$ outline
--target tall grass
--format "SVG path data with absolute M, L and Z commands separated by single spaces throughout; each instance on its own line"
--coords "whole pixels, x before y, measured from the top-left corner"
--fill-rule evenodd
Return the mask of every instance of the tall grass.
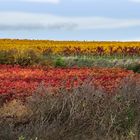
M 133 81 L 131 77 L 124 80 L 117 90 L 115 95 L 111 96 L 106 94 L 102 89 L 98 90 L 88 81 L 83 84 L 77 88 L 73 88 L 68 90 L 64 87 L 55 93 L 53 91 L 50 87 L 45 87 L 42 85 L 38 88 L 35 94 L 27 99 L 27 101 L 23 103 L 19 101 L 13 101 L 10 103 L 6 104 L 0 108 L 0 139 L 5 140 L 17 140 L 15 139 L 24 140 L 87 140 L 124 140 L 128 139 L 133 140 L 140 140 L 140 95 L 139 97 L 140 90 L 140 86 Z

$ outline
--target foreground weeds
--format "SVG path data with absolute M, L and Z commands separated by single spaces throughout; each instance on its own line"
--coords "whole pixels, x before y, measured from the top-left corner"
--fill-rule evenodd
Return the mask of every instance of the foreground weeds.
M 99 140 L 103 139 L 108 140 L 124 140 L 128 139 L 133 140 L 133 139 L 138 140 L 140 139 L 140 97 L 139 95 L 140 91 L 140 87 L 130 78 L 125 79 L 118 89 L 117 94 L 112 96 L 105 93 L 101 89 L 96 91 L 96 87 L 90 84 L 90 80 L 86 82 L 77 88 L 72 88 L 68 90 L 62 87 L 58 92 L 54 94 L 51 88 L 47 88 L 43 86 L 39 87 L 34 95 L 28 98 L 26 102 L 23 103 L 19 101 L 14 100 L 0 107 L 0 139 L 5 140 L 17 140 L 15 139 L 24 140 L 87 140 Z

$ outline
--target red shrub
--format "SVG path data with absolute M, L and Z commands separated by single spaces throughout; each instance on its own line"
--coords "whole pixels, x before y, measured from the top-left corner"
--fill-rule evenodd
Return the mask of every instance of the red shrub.
M 64 69 L 58 68 L 52 69 L 48 69 L 44 70 L 39 68 L 23 68 L 19 66 L 17 66 L 11 67 L 13 66 L 0 65 L 0 94 L 13 94 L 15 98 L 16 97 L 22 97 L 31 95 L 39 85 L 39 84 L 43 81 L 46 86 L 50 85 L 55 89 L 59 88 L 64 85 L 64 82 L 67 88 L 71 88 L 71 86 L 77 86 L 79 85 L 88 79 L 91 79 L 91 81 L 97 88 L 100 87 L 104 90 L 109 93 L 112 93 L 116 88 L 123 78 L 127 77 L 129 75 L 134 75 L 133 71 L 129 71 L 118 68 L 80 68 Z

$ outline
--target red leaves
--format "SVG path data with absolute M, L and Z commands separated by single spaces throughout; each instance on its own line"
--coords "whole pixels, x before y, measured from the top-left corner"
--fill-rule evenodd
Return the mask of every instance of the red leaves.
M 38 68 L 22 68 L 18 66 L 13 67 L 9 66 L 1 65 L 0 68 L 0 94 L 12 94 L 16 97 L 17 96 L 22 96 L 20 97 L 31 95 L 36 89 L 42 81 L 44 82 L 46 86 L 51 85 L 55 88 L 59 88 L 60 87 L 65 83 L 65 84 L 67 88 L 71 88 L 71 86 L 76 86 L 80 85 L 80 83 L 85 81 L 89 78 L 91 79 L 93 84 L 98 87 L 101 87 L 108 92 L 110 92 L 114 90 L 118 85 L 121 81 L 121 80 L 127 76 L 132 74 L 133 75 L 132 71 L 123 70 L 118 68 L 110 68 L 112 69 L 104 68 L 81 68 L 63 69 L 59 68 L 43 70 Z M 73 80 L 73 85 L 72 83 Z

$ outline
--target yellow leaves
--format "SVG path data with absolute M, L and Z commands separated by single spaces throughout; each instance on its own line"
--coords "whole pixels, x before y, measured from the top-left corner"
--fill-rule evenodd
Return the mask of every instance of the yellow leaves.
M 140 52 L 140 42 L 89 42 L 63 41 L 50 41 L 32 40 L 10 40 L 6 39 L 8 40 L 0 40 L 0 50 L 7 50 L 16 49 L 21 54 L 26 51 L 26 50 L 31 49 L 40 54 L 42 54 L 47 50 L 51 50 L 51 54 L 72 54 L 74 55 L 79 54 L 83 55 L 82 54 L 88 55 L 87 54 L 91 55 L 96 54 L 104 55 L 105 54 L 109 55 L 127 53 L 132 55 L 133 54 L 139 54 Z

